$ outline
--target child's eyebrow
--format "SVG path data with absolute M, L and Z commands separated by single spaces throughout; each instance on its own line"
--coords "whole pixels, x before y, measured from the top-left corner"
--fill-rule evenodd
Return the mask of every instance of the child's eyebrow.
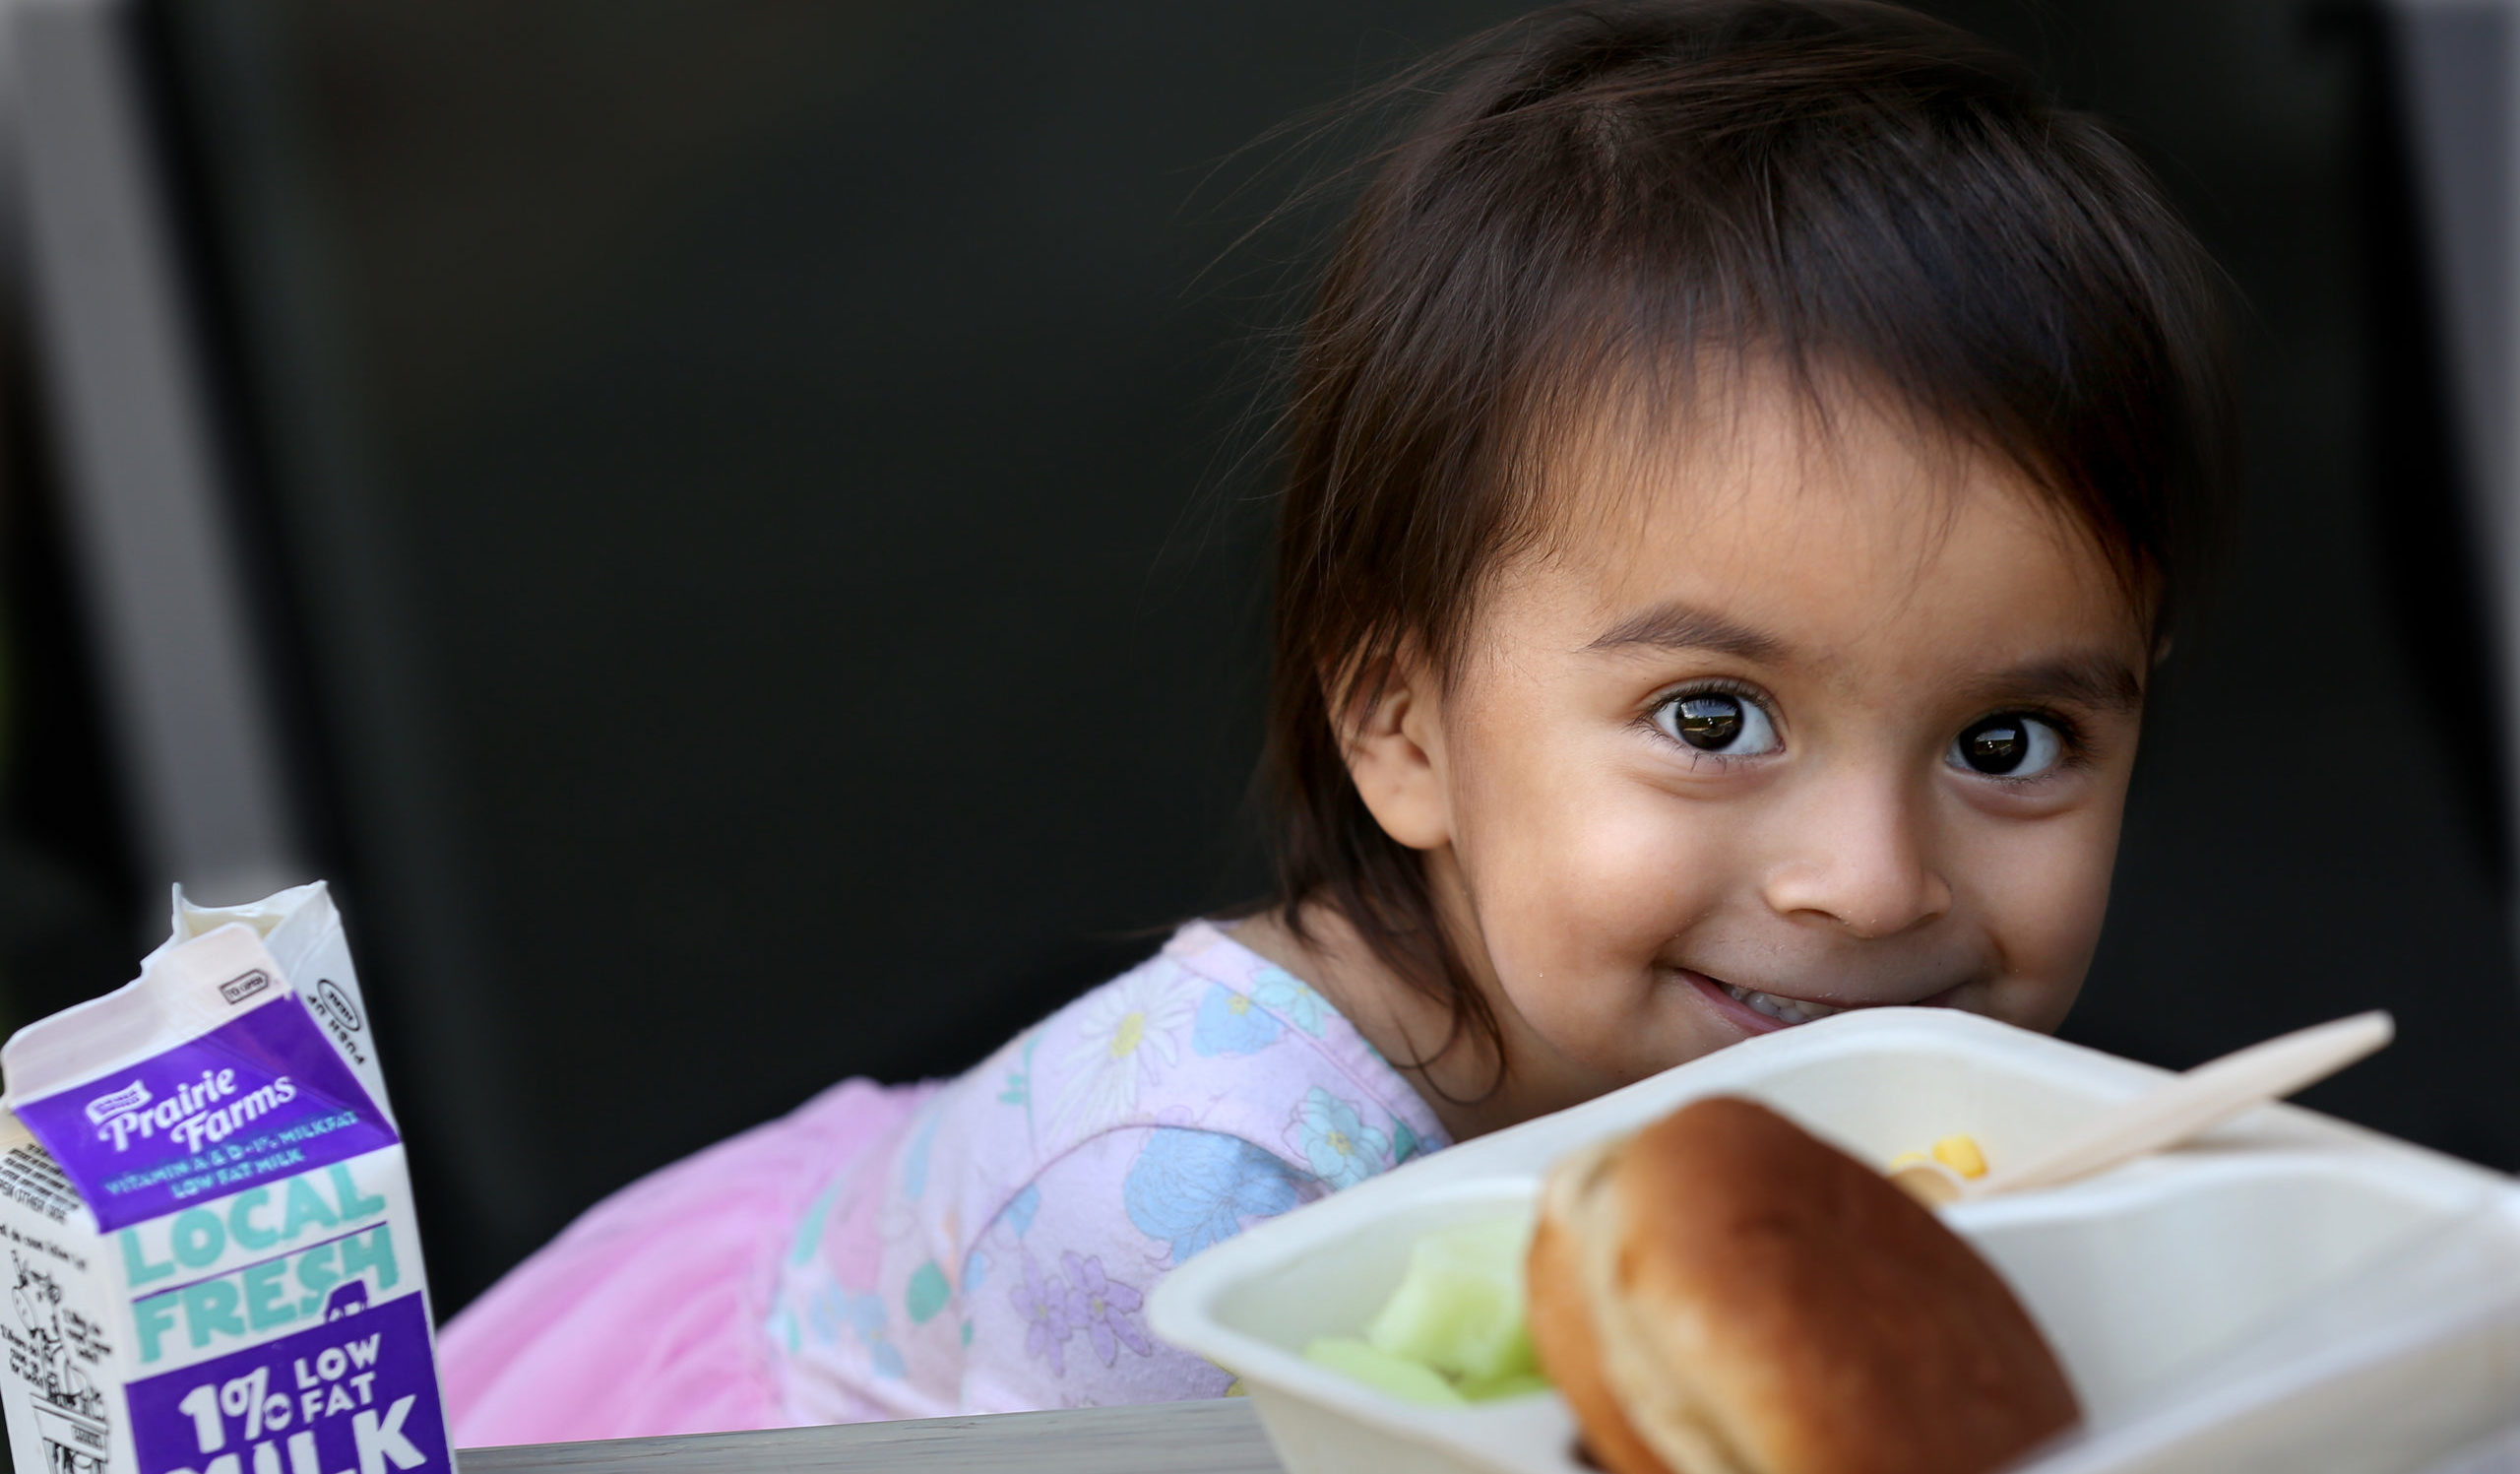
M 2039 662 L 1995 673 L 1976 683 L 1989 700 L 2048 699 L 2079 704 L 2105 711 L 2135 712 L 2143 705 L 2143 685 L 2132 670 L 2117 657 L 2092 651 Z
M 1584 648 L 1593 652 L 1640 646 L 1663 650 L 1708 650 L 1749 661 L 1774 664 L 1787 654 L 1784 641 L 1678 601 L 1654 606 L 1621 621 Z
M 1989 700 L 2056 700 L 2108 711 L 2134 712 L 2142 707 L 2143 686 L 2133 670 L 2113 654 L 2092 651 L 2065 655 L 1994 673 L 1973 683 Z M 1672 601 L 1649 608 L 1620 621 L 1584 648 L 1589 651 L 1614 651 L 1629 648 L 1711 651 L 1772 666 L 1789 662 L 1789 648 L 1783 640 L 1688 604 Z

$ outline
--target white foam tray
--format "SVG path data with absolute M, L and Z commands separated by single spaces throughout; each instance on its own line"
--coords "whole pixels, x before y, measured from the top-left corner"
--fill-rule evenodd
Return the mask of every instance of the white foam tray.
M 2253 1469 L 2386 1474 L 2422 1469 L 2505 1423 L 2520 1406 L 2520 1183 L 2292 1106 L 2254 1110 L 2189 1147 L 2061 1188 L 1959 1205 L 1944 1214 L 2009 1280 L 2054 1345 L 2087 1410 L 2084 1428 L 2021 1465 L 2024 1474 L 2225 1474 Z M 2020 1160 L 2112 1103 L 2158 1082 L 2163 1071 L 1952 1010 L 1877 1007 L 1756 1038 L 1585 1105 L 1445 1150 L 1253 1229 L 1203 1253 L 1160 1282 L 1149 1309 L 1156 1332 L 1240 1376 L 1291 1474 L 1359 1470 L 1388 1474 L 1582 1474 L 1570 1412 L 1554 1393 L 1449 1411 L 1406 1404 L 1300 1359 L 1312 1337 L 1355 1334 L 1397 1282 L 1415 1239 L 1448 1222 L 1530 1211 L 1548 1165 L 1583 1142 L 1642 1125 L 1691 1100 L 1722 1092 L 1758 1098 L 1863 1160 L 1879 1163 L 1956 1131 L 1976 1136 L 1995 1164 Z

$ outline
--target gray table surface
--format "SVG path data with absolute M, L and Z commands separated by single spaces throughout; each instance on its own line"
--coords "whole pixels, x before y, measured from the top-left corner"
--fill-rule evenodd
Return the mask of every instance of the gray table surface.
M 1284 1474 L 1247 1400 L 1238 1399 L 592 1442 L 469 1449 L 459 1453 L 461 1474 L 525 1474 L 529 1471 L 620 1471 L 625 1474 L 697 1474 L 701 1471 L 833 1471 L 837 1474 L 880 1474 L 914 1468 L 933 1474 Z M 2426 1470 L 2425 1474 L 2520 1474 L 2520 1424 L 2515 1424 Z
M 915 1468 L 925 1474 L 1284 1474 L 1248 1402 L 1242 1398 L 1209 1401 L 571 1443 L 466 1449 L 459 1453 L 460 1474 L 525 1474 L 529 1471 L 621 1471 L 626 1474 L 698 1474 L 702 1471 L 844 1471 L 848 1474 L 876 1474 Z

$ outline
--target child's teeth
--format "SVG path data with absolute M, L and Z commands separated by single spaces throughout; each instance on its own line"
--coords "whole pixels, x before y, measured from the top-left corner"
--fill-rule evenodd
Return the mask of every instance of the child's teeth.
M 1787 998 L 1727 984 L 1723 986 L 1728 993 L 1755 1010 L 1784 1022 L 1796 1024 L 1806 1022 L 1843 1011 L 1843 1007 L 1812 1001 Z

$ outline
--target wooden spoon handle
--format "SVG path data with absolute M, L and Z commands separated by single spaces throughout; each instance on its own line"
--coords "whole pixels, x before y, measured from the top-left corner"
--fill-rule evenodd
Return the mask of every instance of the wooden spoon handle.
M 2238 1051 L 2185 1072 L 2145 1095 L 2109 1110 L 2083 1129 L 2037 1157 L 1970 1184 L 1968 1197 L 2054 1185 L 2087 1176 L 2137 1156 L 2175 1145 L 2255 1105 L 2284 1098 L 2377 1051 L 2392 1040 L 2395 1026 L 2388 1012 L 2375 1010 L 2284 1035 Z

